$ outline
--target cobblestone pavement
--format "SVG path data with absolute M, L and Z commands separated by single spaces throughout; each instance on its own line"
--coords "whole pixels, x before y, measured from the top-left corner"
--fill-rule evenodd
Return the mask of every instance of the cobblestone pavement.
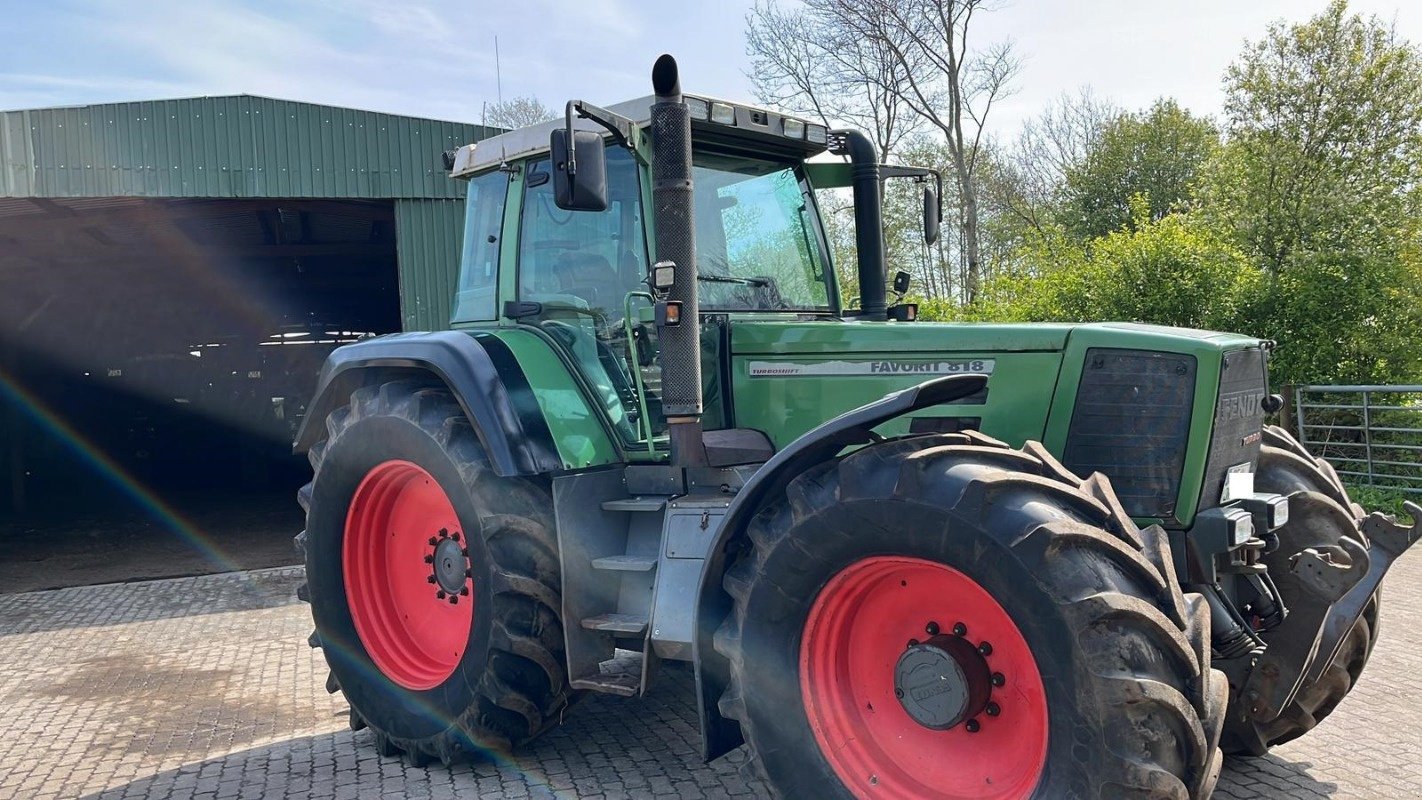
M 300 570 L 286 569 L 0 596 L 0 798 L 322 798 L 484 798 L 747 797 L 764 795 L 764 788 L 737 775 L 741 752 L 712 765 L 700 764 L 691 676 L 683 670 L 666 670 L 654 695 L 641 701 L 592 696 L 569 714 L 568 721 L 512 760 L 415 769 L 374 753 L 368 732 L 349 732 L 343 698 L 323 691 L 325 668 L 318 651 L 308 650 L 309 612 L 291 598 Z M 1392 571 L 1383 616 L 1384 634 L 1363 681 L 1336 713 L 1305 739 L 1280 747 L 1269 758 L 1234 761 L 1225 769 L 1217 798 L 1422 798 L 1422 626 L 1422 553 L 1413 552 Z

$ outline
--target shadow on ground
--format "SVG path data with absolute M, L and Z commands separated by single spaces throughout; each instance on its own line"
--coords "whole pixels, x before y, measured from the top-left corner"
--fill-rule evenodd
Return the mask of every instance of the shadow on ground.
M 691 690 L 689 673 L 669 673 L 667 693 L 638 700 L 593 697 L 571 712 L 567 722 L 512 758 L 418 768 L 376 754 L 368 731 L 297 738 L 185 766 L 83 796 L 88 800 L 110 800 L 188 796 L 214 790 L 219 798 L 240 796 L 271 798 L 331 798 L 393 796 L 416 798 L 553 798 L 674 797 L 768 797 L 766 786 L 744 775 L 744 749 L 710 765 L 701 764 L 692 707 L 684 701 Z M 1273 800 L 1284 797 L 1306 800 L 1331 797 L 1338 787 L 1312 778 L 1310 762 L 1271 757 L 1228 761 L 1215 796 L 1229 800 Z

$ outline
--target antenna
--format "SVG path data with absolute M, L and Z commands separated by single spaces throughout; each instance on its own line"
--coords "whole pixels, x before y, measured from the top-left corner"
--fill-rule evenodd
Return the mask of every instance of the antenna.
M 499 50 L 498 37 L 494 36 L 494 42 L 496 69 L 496 90 L 498 103 L 501 107 L 503 103 L 501 88 L 501 72 Z
M 503 103 L 501 85 L 501 69 L 498 38 L 496 34 L 494 40 L 496 75 L 496 91 L 498 106 L 502 112 L 506 114 L 508 110 Z M 501 161 L 500 166 L 501 170 L 507 168 L 506 149 L 506 145 L 501 142 Z

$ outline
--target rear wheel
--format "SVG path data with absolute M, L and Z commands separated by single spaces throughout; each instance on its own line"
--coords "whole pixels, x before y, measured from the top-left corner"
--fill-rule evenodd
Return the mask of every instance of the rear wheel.
M 808 471 L 789 484 L 784 498 L 758 514 L 748 527 L 749 541 L 724 578 L 735 605 L 714 642 L 731 663 L 731 685 L 719 705 L 723 715 L 738 720 L 756 761 L 777 791 L 787 797 L 934 798 L 1115 797 L 1205 798 L 1214 786 L 1221 764 L 1217 743 L 1227 692 L 1223 675 L 1210 669 L 1208 611 L 1202 599 L 1180 593 L 1163 530 L 1135 528 L 1101 477 L 1079 481 L 1035 443 L 1019 452 L 980 435 L 953 434 L 885 442 Z
M 371 727 L 381 754 L 402 753 L 414 765 L 438 758 L 447 762 L 464 753 L 516 746 L 553 724 L 570 697 L 564 671 L 557 554 L 549 492 L 540 483 L 494 475 L 470 425 L 448 392 L 403 381 L 359 390 L 327 420 L 328 439 L 311 449 L 314 480 L 298 494 L 307 509 L 307 529 L 297 540 L 305 554 L 308 584 L 298 593 L 311 603 L 316 629 L 310 643 L 322 647 L 331 671 L 326 688 L 343 691 L 351 705 L 352 728 Z
M 1293 436 L 1278 426 L 1266 426 L 1255 481 L 1257 491 L 1293 496 L 1289 521 L 1275 532 L 1280 540 L 1277 549 L 1263 558 L 1287 609 L 1303 591 L 1290 569 L 1289 558 L 1305 548 L 1335 546 L 1344 535 L 1362 543 L 1365 539 L 1358 527 L 1365 511 L 1350 499 L 1333 466 L 1309 453 Z M 1233 704 L 1228 713 L 1224 741 L 1225 752 L 1262 756 L 1270 747 L 1288 742 L 1310 731 L 1335 709 L 1361 676 L 1378 636 L 1379 590 L 1344 639 L 1340 648 L 1318 680 L 1301 686 L 1294 699 L 1277 719 L 1262 724 L 1251 719 L 1242 704 Z M 1270 635 L 1267 631 L 1261 635 L 1267 644 Z

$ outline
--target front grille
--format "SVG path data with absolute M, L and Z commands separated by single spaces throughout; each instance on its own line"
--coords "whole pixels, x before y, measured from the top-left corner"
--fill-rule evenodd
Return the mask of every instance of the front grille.
M 1199 508 L 1206 509 L 1219 505 L 1226 475 L 1231 467 L 1243 464 L 1255 464 L 1260 453 L 1262 427 L 1265 414 L 1262 403 L 1267 393 L 1267 383 L 1264 352 L 1260 347 L 1224 353 L 1220 386 Z
M 1197 370 L 1196 358 L 1188 355 L 1124 349 L 1094 348 L 1088 349 L 1063 456 L 1063 464 L 1081 476 L 1100 471 L 1108 477 L 1126 512 L 1134 517 L 1170 518 L 1175 510 L 1184 463 Z

